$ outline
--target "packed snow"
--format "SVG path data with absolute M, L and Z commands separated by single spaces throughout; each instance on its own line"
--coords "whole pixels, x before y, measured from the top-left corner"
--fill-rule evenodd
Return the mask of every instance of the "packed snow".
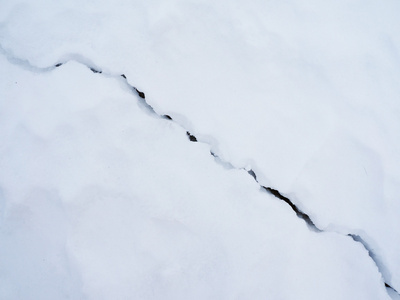
M 397 299 L 400 288 L 400 55 L 400 3 L 396 1 L 218 1 L 75 1 L 39 1 L 2 0 L 0 7 L 0 299 L 391 299 Z M 263 186 L 278 190 L 309 216 L 320 232 L 314 231 L 298 218 L 289 205 L 266 192 Z M 139 97 L 134 87 L 146 94 L 145 101 Z M 198 142 L 190 142 L 186 132 L 193 134 Z M 247 173 L 254 170 L 256 181 Z

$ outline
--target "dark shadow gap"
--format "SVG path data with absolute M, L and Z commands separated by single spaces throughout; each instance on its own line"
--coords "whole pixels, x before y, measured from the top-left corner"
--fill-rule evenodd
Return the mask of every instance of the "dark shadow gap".
M 197 142 L 197 138 L 188 131 L 186 133 L 189 138 L 190 141 L 193 142 Z
M 289 205 L 299 218 L 303 219 L 306 223 L 309 226 L 318 232 L 322 231 L 318 228 L 316 226 L 309 216 L 305 213 L 300 210 L 290 199 L 284 196 L 277 190 L 270 187 L 261 186 L 262 188 L 279 199 L 285 202 Z
M 136 87 L 135 89 L 140 98 L 145 99 L 145 94 L 137 89 Z
M 89 68 L 93 73 L 97 73 L 101 74 L 103 72 L 101 70 L 97 70 L 93 68 Z

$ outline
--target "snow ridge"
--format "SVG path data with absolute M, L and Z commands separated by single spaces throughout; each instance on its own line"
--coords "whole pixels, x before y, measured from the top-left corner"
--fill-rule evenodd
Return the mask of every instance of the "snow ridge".
M 101 74 L 106 77 L 116 79 L 122 77 L 126 85 L 130 89 L 132 93 L 137 94 L 139 98 L 138 100 L 143 109 L 156 117 L 168 120 L 175 123 L 185 130 L 189 141 L 194 142 L 199 142 L 214 146 L 209 142 L 203 141 L 199 141 L 195 135 L 186 130 L 185 126 L 176 121 L 169 115 L 158 114 L 150 104 L 146 100 L 145 93 L 129 83 L 127 78 L 124 74 L 116 75 L 110 72 L 105 72 L 88 59 L 78 54 L 72 54 L 64 57 L 68 57 L 69 58 L 52 66 L 40 68 L 33 65 L 28 61 L 14 56 L 4 49 L 0 43 L 0 53 L 4 55 L 10 63 L 17 65 L 26 70 L 36 73 L 41 73 L 50 72 L 59 67 L 71 61 L 77 62 L 85 66 L 95 74 Z M 278 199 L 285 202 L 296 214 L 296 216 L 304 221 L 309 229 L 317 233 L 328 232 L 344 235 L 341 233 L 329 230 L 322 230 L 316 226 L 308 214 L 300 209 L 288 198 L 272 187 L 268 187 L 264 186 L 258 182 L 256 174 L 253 169 L 237 168 L 231 163 L 222 159 L 222 158 L 212 151 L 210 151 L 210 155 L 214 157 L 215 162 L 228 169 L 244 170 L 260 185 L 260 189 L 274 196 Z M 387 289 L 399 296 L 400 296 L 400 293 L 387 283 L 389 281 L 383 277 L 385 272 L 383 271 L 388 269 L 375 254 L 366 241 L 360 236 L 356 234 L 349 233 L 345 235 L 350 237 L 356 242 L 361 244 L 368 253 L 370 257 L 374 262 L 382 278 L 384 284 Z

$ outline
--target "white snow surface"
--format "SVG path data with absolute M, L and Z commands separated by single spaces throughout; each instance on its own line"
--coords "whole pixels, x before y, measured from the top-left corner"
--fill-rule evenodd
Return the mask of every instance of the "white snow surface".
M 385 281 L 400 291 L 400 34 L 400 1 L 255 1 L 127 1 L 38 1 L 2 0 L 0 4 L 1 85 L 0 94 L 0 211 L 1 229 L 0 252 L 0 296 L 6 299 L 84 298 L 93 299 L 237 299 L 387 299 L 381 276 L 365 249 L 346 235 L 350 233 L 361 236 L 373 252 Z M 259 184 L 279 190 L 310 216 L 322 233 L 311 232 L 286 204 L 263 192 L 245 171 L 223 169 L 209 154 L 210 150 L 235 167 L 255 170 Z M 158 114 L 169 114 L 176 122 L 159 119 L 140 105 L 119 74 L 125 74 L 130 84 L 146 93 L 146 100 Z M 201 143 L 190 143 L 185 135 L 187 129 L 196 136 Z M 87 66 L 102 70 L 108 75 L 91 73 Z M 71 61 L 57 69 L 38 70 Z
M 287 205 L 261 190 L 245 171 L 225 169 L 214 161 L 206 144 L 189 142 L 183 129 L 167 120 L 154 117 L 138 105 L 137 96 L 124 86 L 122 80 L 92 73 L 86 66 L 73 62 L 47 73 L 34 73 L 12 65 L 1 56 L 2 85 L 1 124 L 0 184 L 2 191 L 2 206 L 0 249 L 0 297 L 4 299 L 258 299 L 266 297 L 277 299 L 387 299 L 380 274 L 364 248 L 350 238 L 332 233 L 315 233 L 306 226 Z

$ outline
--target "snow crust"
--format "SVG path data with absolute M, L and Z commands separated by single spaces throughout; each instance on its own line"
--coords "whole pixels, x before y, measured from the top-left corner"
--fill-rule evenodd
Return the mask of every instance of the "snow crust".
M 50 73 L 34 74 L 11 65 L 2 58 L 2 79 L 0 121 L 2 134 L 1 179 L 2 234 L 7 236 L 3 241 L 3 293 L 28 296 L 13 280 L 22 276 L 22 257 L 31 252 L 27 276 L 23 283 L 38 286 L 37 293 L 45 291 L 39 285 L 50 279 L 56 297 L 77 291 L 72 297 L 109 298 L 119 290 L 122 296 L 181 298 L 189 293 L 200 298 L 252 298 L 263 295 L 285 299 L 373 299 L 384 299 L 376 270 L 364 251 L 350 239 L 333 234 L 312 234 L 287 207 L 259 191 L 244 172 L 219 170 L 210 159 L 207 146 L 187 143 L 185 129 L 196 135 L 199 141 L 210 143 L 212 151 L 236 167 L 255 170 L 259 184 L 275 188 L 289 197 L 323 230 L 360 235 L 376 256 L 386 282 L 400 291 L 400 139 L 399 1 L 389 1 L 218 1 L 58 1 L 40 0 L 33 2 L 3 0 L 0 5 L 0 43 L 3 54 L 16 64 L 26 59 L 33 66 L 45 68 L 71 59 L 116 75 L 126 74 L 130 83 L 146 93 L 146 98 L 159 114 L 168 114 L 185 128 L 146 116 L 146 110 L 139 110 L 123 82 L 93 74 L 77 63 L 69 63 Z M 45 258 L 55 256 L 52 263 L 46 261 L 41 279 L 36 272 L 43 251 L 49 251 Z

